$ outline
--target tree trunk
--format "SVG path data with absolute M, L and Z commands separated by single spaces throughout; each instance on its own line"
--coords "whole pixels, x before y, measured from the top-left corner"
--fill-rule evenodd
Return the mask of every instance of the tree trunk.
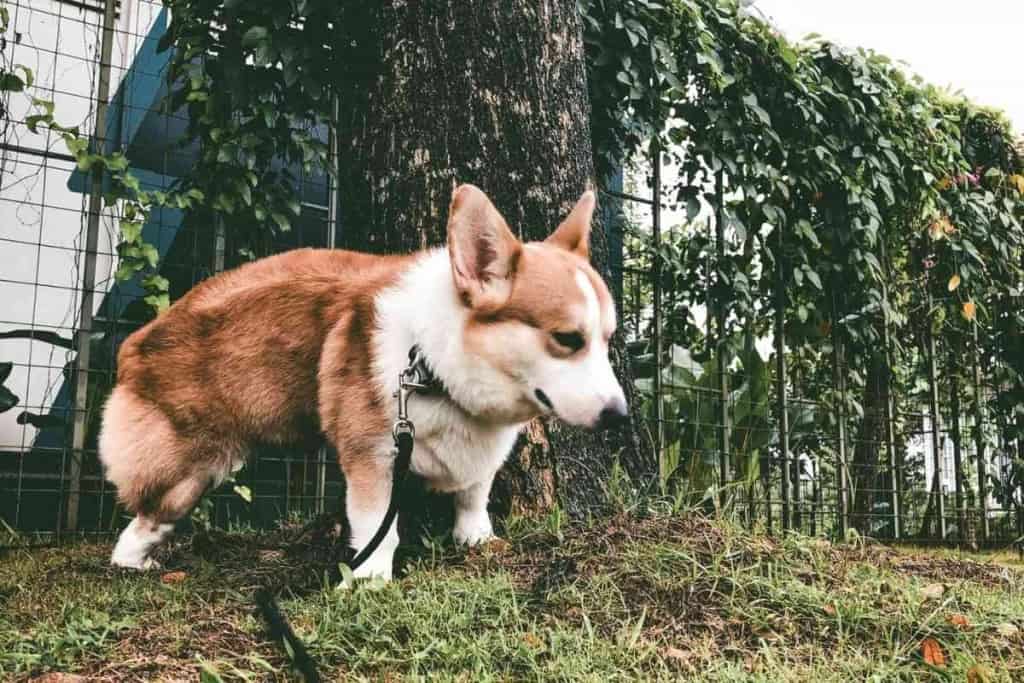
M 450 194 L 457 183 L 471 182 L 488 193 L 513 230 L 525 239 L 542 239 L 557 225 L 594 178 L 581 26 L 574 0 L 556 0 L 545 3 L 521 0 L 487 3 L 454 2 L 393 2 L 353 3 L 339 35 L 340 150 L 339 169 L 342 244 L 346 247 L 379 253 L 408 251 L 444 243 Z M 627 472 L 638 479 L 656 474 L 652 451 L 636 424 L 617 433 L 599 437 L 546 420 L 525 430 L 492 495 L 492 506 L 501 511 L 537 512 L 550 508 L 558 499 L 571 512 L 582 512 L 598 500 L 616 455 Z M 607 276 L 608 250 L 602 226 L 595 226 L 592 249 L 595 266 Z M 629 400 L 632 386 L 621 338 L 613 347 L 613 356 Z
M 856 440 L 852 465 L 855 492 L 851 517 L 851 525 L 864 535 L 871 535 L 874 505 L 879 488 L 878 459 L 886 438 L 886 409 L 889 387 L 889 371 L 883 354 L 875 354 L 871 359 L 865 386 L 862 404 L 864 412 Z

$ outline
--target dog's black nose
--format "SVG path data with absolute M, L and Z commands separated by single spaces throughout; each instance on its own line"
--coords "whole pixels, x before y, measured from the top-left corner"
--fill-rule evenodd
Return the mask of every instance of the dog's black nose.
M 597 430 L 609 430 L 619 428 L 628 423 L 629 419 L 629 415 L 628 408 L 623 397 L 616 397 L 607 404 L 600 413 L 596 426 Z

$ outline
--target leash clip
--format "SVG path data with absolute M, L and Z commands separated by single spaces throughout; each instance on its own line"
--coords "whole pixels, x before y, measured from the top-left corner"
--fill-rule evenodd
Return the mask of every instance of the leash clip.
M 418 390 L 427 389 L 428 387 L 424 380 L 424 363 L 423 354 L 416 345 L 409 352 L 409 364 L 399 375 L 398 389 L 393 395 L 398 401 L 398 416 L 393 426 L 392 434 L 397 446 L 399 434 L 408 434 L 415 438 L 415 428 L 408 416 L 408 402 L 409 396 Z

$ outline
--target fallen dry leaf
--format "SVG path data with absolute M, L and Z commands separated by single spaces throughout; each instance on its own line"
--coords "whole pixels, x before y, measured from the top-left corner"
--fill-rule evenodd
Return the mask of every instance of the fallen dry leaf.
M 87 683 L 87 678 L 83 676 L 63 673 L 54 672 L 45 674 L 35 678 L 30 679 L 30 683 Z
M 966 679 L 968 683 L 990 683 L 992 676 L 991 670 L 982 665 L 976 664 L 967 671 Z
M 174 571 L 165 573 L 160 577 L 163 584 L 170 584 L 179 583 L 185 580 L 188 577 L 184 571 Z
M 921 594 L 926 600 L 931 599 L 938 599 L 942 597 L 945 592 L 945 586 L 940 583 L 934 583 L 926 586 L 921 590 Z
M 946 617 L 946 622 L 962 630 L 968 630 L 971 626 L 967 617 L 962 614 L 952 614 Z
M 931 638 L 926 638 L 921 643 L 921 651 L 924 662 L 932 666 L 940 668 L 944 668 L 946 664 L 945 656 L 938 642 Z
M 836 607 L 830 604 L 823 606 L 823 610 L 827 615 L 832 616 L 836 616 L 837 612 Z
M 540 648 L 542 644 L 541 640 L 537 636 L 531 632 L 524 633 L 523 639 L 527 645 L 533 648 Z
M 494 537 L 486 542 L 485 547 L 488 551 L 496 553 L 505 553 L 510 547 L 510 543 L 505 539 L 498 537 Z
M 1007 622 L 1000 624 L 996 627 L 996 631 L 1001 635 L 1008 638 L 1014 637 L 1019 634 L 1020 630 L 1015 624 Z
M 690 658 L 690 653 L 684 650 L 670 646 L 668 646 L 663 651 L 664 656 L 676 660 L 685 661 Z

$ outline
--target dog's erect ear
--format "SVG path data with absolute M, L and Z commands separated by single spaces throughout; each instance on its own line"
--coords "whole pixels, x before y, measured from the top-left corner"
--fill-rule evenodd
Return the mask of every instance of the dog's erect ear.
M 596 204 L 595 192 L 587 190 L 580 198 L 570 213 L 553 234 L 548 237 L 546 241 L 576 254 L 585 259 L 589 259 L 589 238 L 591 230 L 591 223 Z
M 462 184 L 453 191 L 447 230 L 449 251 L 455 286 L 467 305 L 477 308 L 497 308 L 506 302 L 511 293 L 513 280 L 522 245 L 508 227 L 504 219 L 483 191 L 472 185 Z

